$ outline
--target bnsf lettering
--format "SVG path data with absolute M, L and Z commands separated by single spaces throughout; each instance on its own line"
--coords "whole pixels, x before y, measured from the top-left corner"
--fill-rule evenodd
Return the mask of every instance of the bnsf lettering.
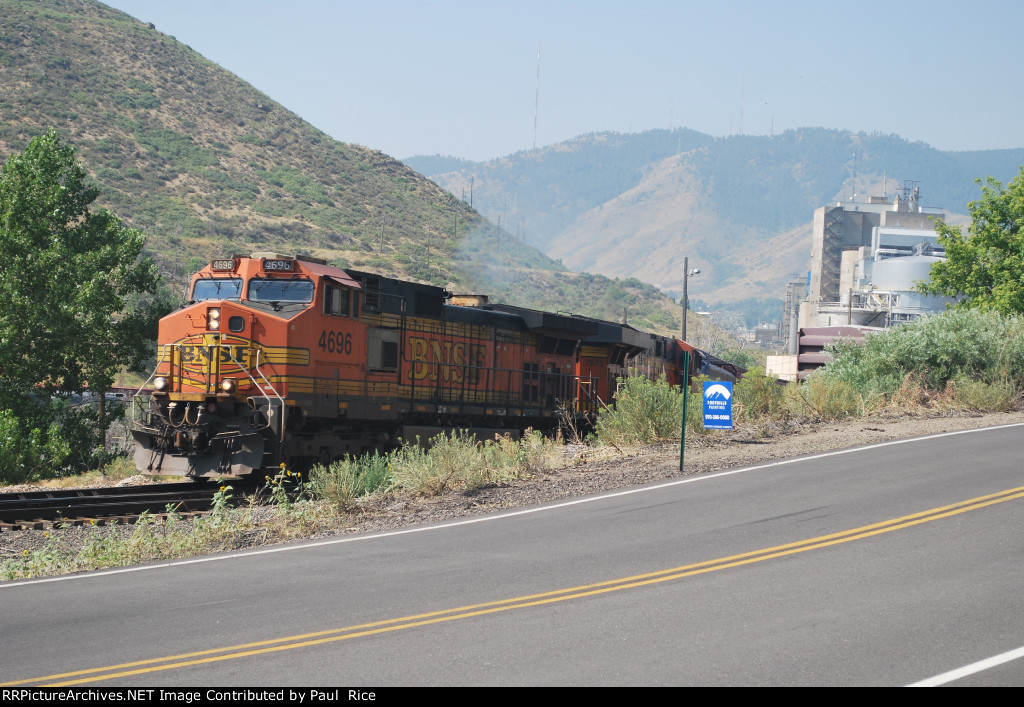
M 332 353 L 342 353 L 349 356 L 352 352 L 352 337 L 351 333 L 336 332 L 332 331 L 328 332 L 326 330 L 322 332 L 317 345 L 324 351 Z
M 481 346 L 458 341 L 442 341 L 417 337 L 409 337 L 411 366 L 409 379 L 416 381 L 430 380 L 437 381 L 439 377 L 445 383 L 463 384 L 469 366 L 468 383 L 476 383 L 478 378 L 476 369 L 485 363 L 485 348 Z
M 219 352 L 219 360 L 221 364 L 231 364 L 236 361 L 245 367 L 248 350 L 248 346 L 239 346 L 229 347 L 225 346 L 213 347 L 198 345 L 182 345 L 180 347 L 181 363 L 186 364 L 196 363 L 205 364 L 210 363 L 212 350 L 216 348 Z

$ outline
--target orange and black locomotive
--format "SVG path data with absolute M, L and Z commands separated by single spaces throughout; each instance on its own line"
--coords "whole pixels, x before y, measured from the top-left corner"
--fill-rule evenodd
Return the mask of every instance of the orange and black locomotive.
M 135 411 L 136 466 L 143 472 L 204 478 L 244 476 L 273 470 L 282 463 L 300 469 L 342 457 L 429 437 L 445 429 L 465 429 L 480 435 L 517 434 L 528 428 L 551 430 L 568 415 L 584 427 L 613 396 L 617 378 L 635 366 L 651 377 L 665 375 L 671 384 L 683 383 L 682 351 L 693 349 L 680 340 L 647 334 L 625 324 L 488 303 L 485 296 L 454 296 L 442 288 L 333 267 L 318 259 L 258 253 L 213 261 L 191 279 L 189 303 L 160 321 L 157 365 L 147 385 L 152 392 Z M 700 369 L 700 354 L 694 351 L 690 373 Z
M 286 463 L 296 468 L 386 446 L 456 427 L 485 433 L 553 428 L 559 402 L 567 403 L 575 415 L 593 415 L 595 404 L 577 405 L 576 349 L 578 341 L 593 332 L 594 324 L 581 318 L 545 313 L 519 314 L 449 303 L 451 295 L 441 288 L 331 267 L 315 259 L 261 253 L 213 261 L 191 279 L 190 303 L 160 321 L 158 363 L 148 384 L 154 392 L 133 426 L 137 467 L 149 473 L 200 477 L 241 476 Z

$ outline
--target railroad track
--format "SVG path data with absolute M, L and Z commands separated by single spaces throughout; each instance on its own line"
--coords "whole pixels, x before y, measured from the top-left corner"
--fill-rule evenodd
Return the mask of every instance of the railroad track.
M 0 494 L 0 532 L 33 529 L 49 529 L 56 526 L 101 525 L 112 523 L 132 523 L 142 514 L 165 515 L 171 512 L 184 516 L 201 514 L 209 511 L 218 486 L 213 484 L 205 485 L 176 483 L 164 484 L 67 490 L 61 489 Z

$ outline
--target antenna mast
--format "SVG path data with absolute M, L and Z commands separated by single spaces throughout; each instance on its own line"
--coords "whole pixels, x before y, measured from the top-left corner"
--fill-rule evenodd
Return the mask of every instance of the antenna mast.
M 741 98 L 739 116 L 739 127 L 738 132 L 741 136 L 743 133 L 742 123 L 743 119 L 743 108 L 745 92 L 745 72 L 741 79 Z
M 540 69 L 541 47 L 540 42 L 538 42 L 537 63 L 536 88 L 535 95 L 535 112 L 534 129 L 533 150 L 536 151 L 537 135 L 537 119 L 539 104 L 539 89 Z
M 853 154 L 852 179 L 852 197 L 851 201 L 856 202 L 857 192 L 857 161 L 858 153 L 856 149 Z

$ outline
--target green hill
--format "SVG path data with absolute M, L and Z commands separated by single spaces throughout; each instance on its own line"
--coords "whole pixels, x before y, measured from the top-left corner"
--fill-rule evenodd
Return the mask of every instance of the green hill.
M 476 210 L 402 163 L 378 151 L 332 139 L 245 82 L 154 27 L 92 0 L 3 0 L 0 11 L 0 158 L 22 149 L 31 138 L 54 126 L 102 188 L 101 203 L 148 236 L 147 249 L 171 282 L 179 286 L 192 271 L 213 256 L 262 250 L 310 253 L 341 265 L 489 293 L 526 306 L 567 308 L 595 316 L 621 316 L 621 310 L 600 303 L 614 282 L 601 277 L 591 292 L 581 278 L 485 220 Z M 675 304 L 652 289 L 627 290 L 629 307 L 653 322 L 670 320 Z M 576 298 L 553 300 L 552 293 L 559 287 Z

